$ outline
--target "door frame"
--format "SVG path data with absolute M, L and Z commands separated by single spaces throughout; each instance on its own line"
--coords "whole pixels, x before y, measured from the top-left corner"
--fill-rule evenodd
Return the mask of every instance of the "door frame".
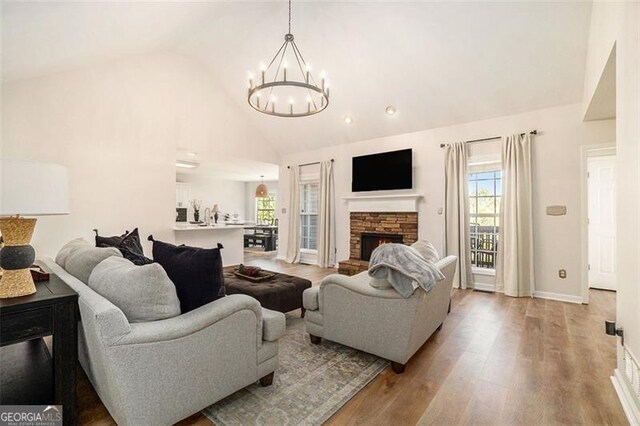
M 615 142 L 602 144 L 586 145 L 580 147 L 580 164 L 581 196 L 580 221 L 581 227 L 581 281 L 582 303 L 589 304 L 589 284 L 588 286 L 589 273 L 588 242 L 589 244 L 588 222 L 588 158 L 591 157 L 616 155 L 616 147 Z

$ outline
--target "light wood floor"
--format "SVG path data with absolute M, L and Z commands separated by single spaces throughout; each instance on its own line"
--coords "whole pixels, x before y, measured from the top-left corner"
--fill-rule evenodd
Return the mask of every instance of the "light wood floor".
M 353 398 L 329 420 L 328 425 L 413 425 L 417 423 L 440 425 L 473 424 L 500 425 L 623 425 L 628 424 L 609 378 L 615 367 L 615 338 L 604 335 L 604 320 L 615 318 L 615 292 L 591 290 L 589 305 L 579 305 L 536 299 L 519 299 L 468 290 L 454 290 L 452 297 L 452 310 L 444 324 L 409 362 L 404 374 L 398 375 L 387 369 Z M 81 424 L 110 425 L 114 423 L 82 372 L 78 388 Z M 315 283 L 336 270 L 303 265 L 291 265 L 276 260 L 269 254 L 252 253 L 247 256 L 246 263 L 308 278 Z M 199 413 L 181 421 L 179 425 L 211 425 L 208 420 Z

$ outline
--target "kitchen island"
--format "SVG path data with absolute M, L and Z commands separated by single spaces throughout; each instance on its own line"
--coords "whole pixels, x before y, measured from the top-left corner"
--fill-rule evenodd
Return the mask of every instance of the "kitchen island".
M 238 224 L 222 224 L 202 226 L 193 224 L 175 224 L 174 229 L 175 239 L 176 245 L 184 244 L 189 246 L 207 248 L 216 248 L 218 243 L 222 244 L 224 248 L 221 252 L 224 266 L 236 265 L 243 263 L 244 255 L 244 225 Z

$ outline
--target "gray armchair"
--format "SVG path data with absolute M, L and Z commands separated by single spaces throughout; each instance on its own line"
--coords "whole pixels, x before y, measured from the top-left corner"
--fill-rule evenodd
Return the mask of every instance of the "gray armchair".
M 325 277 L 319 287 L 308 288 L 303 295 L 303 304 L 306 309 L 305 319 L 306 330 L 311 336 L 312 343 L 319 344 L 323 338 L 373 354 L 392 361 L 392 368 L 397 373 L 402 373 L 407 362 L 435 331 L 441 327 L 448 313 L 454 273 L 456 268 L 457 257 L 449 256 L 435 263 L 446 278 L 436 283 L 430 292 L 426 293 L 421 289 L 417 289 L 411 297 L 405 299 L 393 289 L 377 289 L 368 285 L 371 279 L 366 271 L 351 277 L 336 274 Z
M 41 259 L 40 263 L 57 275 L 78 293 L 81 322 L 79 326 L 79 359 L 96 391 L 116 422 L 121 425 L 170 425 L 259 380 L 264 385 L 270 385 L 278 362 L 278 340 L 285 332 L 285 318 L 281 313 L 263 309 L 255 299 L 244 295 L 228 296 L 176 317 L 147 323 L 129 323 L 121 310 L 63 269 L 51 259 Z

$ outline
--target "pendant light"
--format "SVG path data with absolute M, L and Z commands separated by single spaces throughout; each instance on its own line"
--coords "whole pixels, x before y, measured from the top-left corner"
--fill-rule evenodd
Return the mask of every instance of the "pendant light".
M 261 183 L 256 187 L 255 196 L 257 198 L 264 198 L 268 197 L 268 189 L 263 180 L 264 175 L 261 175 Z

